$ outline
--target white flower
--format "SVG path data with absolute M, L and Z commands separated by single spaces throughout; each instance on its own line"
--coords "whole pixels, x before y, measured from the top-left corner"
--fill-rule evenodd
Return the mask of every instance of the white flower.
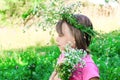
M 67 75 L 65 76 L 69 78 L 70 77 L 72 72 L 76 69 L 76 65 L 77 66 L 81 68 L 83 68 L 85 65 L 86 64 L 84 60 L 83 59 L 87 54 L 87 52 L 85 50 L 81 49 L 77 49 L 71 48 L 69 44 L 68 44 L 65 49 L 65 53 L 64 51 L 65 57 L 65 62 L 63 64 L 62 69 L 61 66 L 58 65 L 57 69 L 58 71 L 57 70 L 58 74 L 58 76 L 59 74 L 62 79 L 64 76 L 65 75 Z M 80 64 L 80 66 L 77 65 Z

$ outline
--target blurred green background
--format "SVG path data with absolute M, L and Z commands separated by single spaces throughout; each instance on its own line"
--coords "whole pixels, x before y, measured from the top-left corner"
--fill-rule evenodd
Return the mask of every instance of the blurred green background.
M 55 29 L 54 29 L 57 18 L 55 17 L 58 15 L 54 15 L 61 7 L 68 6 L 73 7 L 73 10 L 76 10 L 76 13 L 79 13 L 87 15 L 91 20 L 93 24 L 94 28 L 99 34 L 92 39 L 92 42 L 89 48 L 91 50 L 91 54 L 100 71 L 100 80 L 120 80 L 120 60 L 120 16 L 120 1 L 118 0 L 73 0 L 50 0 L 0 0 L 0 80 L 48 80 L 50 75 L 52 72 L 56 63 L 56 61 L 60 53 L 55 41 L 56 35 Z M 75 7 L 71 6 L 74 2 Z

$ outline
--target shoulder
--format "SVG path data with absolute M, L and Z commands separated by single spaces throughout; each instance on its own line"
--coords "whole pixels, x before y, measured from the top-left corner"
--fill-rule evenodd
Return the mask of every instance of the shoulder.
M 83 80 L 89 80 L 90 78 L 97 77 L 99 78 L 99 72 L 98 68 L 92 59 L 90 55 L 87 55 L 86 58 L 83 59 L 86 61 L 86 64 L 83 69 Z

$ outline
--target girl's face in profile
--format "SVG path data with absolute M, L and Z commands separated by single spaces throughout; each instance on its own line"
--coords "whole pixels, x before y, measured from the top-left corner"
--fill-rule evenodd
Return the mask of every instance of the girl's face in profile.
M 63 34 L 58 34 L 58 37 L 56 38 L 57 44 L 60 50 L 63 51 L 64 51 L 65 47 L 68 43 L 71 43 L 71 47 L 75 48 L 76 47 L 75 44 L 75 40 L 71 33 L 69 28 L 67 24 L 64 22 L 62 25 L 62 30 Z

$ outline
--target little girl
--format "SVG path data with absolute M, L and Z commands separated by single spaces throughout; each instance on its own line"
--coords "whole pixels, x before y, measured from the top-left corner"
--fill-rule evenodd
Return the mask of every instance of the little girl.
M 65 46 L 69 43 L 71 43 L 71 47 L 73 48 L 82 49 L 86 50 L 87 54 L 86 57 L 82 58 L 84 59 L 86 63 L 84 67 L 82 68 L 78 67 L 72 74 L 72 76 L 68 79 L 71 80 L 99 80 L 99 72 L 97 67 L 91 57 L 88 50 L 88 46 L 90 45 L 91 37 L 91 36 L 85 33 L 82 29 L 83 28 L 79 29 L 77 28 L 73 25 L 69 23 L 69 21 L 63 19 L 63 20 L 58 21 L 57 25 L 56 26 L 56 30 L 58 34 L 58 36 L 56 40 L 57 42 L 57 44 L 60 50 L 61 51 L 61 55 L 60 55 L 58 59 L 57 64 L 60 64 L 64 62 L 65 61 L 64 54 L 63 52 L 62 54 L 63 51 L 64 52 L 65 48 Z M 88 17 L 84 16 L 86 15 L 82 15 L 76 14 L 78 15 L 74 15 L 75 19 L 77 20 L 78 24 L 82 25 L 86 28 L 94 29 L 93 28 L 93 26 L 91 22 Z M 58 77 L 58 73 L 55 71 L 54 71 L 51 76 L 49 80 L 62 80 Z

